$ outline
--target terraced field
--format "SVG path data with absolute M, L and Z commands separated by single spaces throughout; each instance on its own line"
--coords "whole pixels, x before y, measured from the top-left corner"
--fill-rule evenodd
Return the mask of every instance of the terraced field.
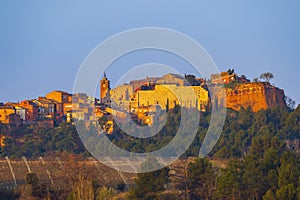
M 57 187 L 61 186 L 62 188 L 67 178 L 71 179 L 75 176 L 81 173 L 85 176 L 90 174 L 102 184 L 113 186 L 118 183 L 132 184 L 135 175 L 133 174 L 119 172 L 106 166 L 100 162 L 92 159 L 88 160 L 80 161 L 64 161 L 58 158 L 52 159 L 40 158 L 36 160 L 28 160 L 24 158 L 21 160 L 11 160 L 7 158 L 0 160 L 0 189 L 4 189 L 11 190 L 20 187 L 24 186 L 26 183 L 26 175 L 31 172 L 37 174 L 39 181 L 45 184 L 51 184 Z
M 86 177 L 93 177 L 99 184 L 117 188 L 117 184 L 124 183 L 127 185 L 133 184 L 134 179 L 137 175 L 134 173 L 125 173 L 108 167 L 99 161 L 92 158 L 84 160 L 73 159 L 49 158 L 40 158 L 33 160 L 28 160 L 23 157 L 23 159 L 16 160 L 7 158 L 5 159 L 0 159 L 0 189 L 11 190 L 24 186 L 26 183 L 26 175 L 31 172 L 36 173 L 40 182 L 47 185 L 52 185 L 56 187 L 63 188 L 74 179 L 75 181 L 79 176 Z M 188 163 L 193 161 L 196 158 L 190 158 L 187 160 L 178 160 L 170 165 L 170 177 L 172 185 L 180 184 L 185 178 L 186 174 L 185 173 Z M 222 168 L 226 166 L 227 162 L 225 161 L 211 161 L 214 166 L 218 168 Z M 110 161 L 110 162 L 114 162 L 113 167 L 119 166 L 123 167 L 126 163 Z M 132 166 L 126 165 L 127 168 Z M 137 163 L 134 164 L 136 167 Z

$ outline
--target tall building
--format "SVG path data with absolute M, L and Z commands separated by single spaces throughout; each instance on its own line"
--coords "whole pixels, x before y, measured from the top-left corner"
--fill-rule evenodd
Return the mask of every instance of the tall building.
M 106 74 L 107 73 L 104 73 L 104 77 L 101 79 L 100 84 L 100 97 L 101 103 L 109 103 L 110 101 L 110 81 L 107 79 Z

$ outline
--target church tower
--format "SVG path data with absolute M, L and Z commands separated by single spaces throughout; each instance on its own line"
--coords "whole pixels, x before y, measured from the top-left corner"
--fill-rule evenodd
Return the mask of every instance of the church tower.
M 101 103 L 109 103 L 110 101 L 110 81 L 107 79 L 106 74 L 107 73 L 104 73 L 104 77 L 101 79 L 100 84 L 100 97 Z

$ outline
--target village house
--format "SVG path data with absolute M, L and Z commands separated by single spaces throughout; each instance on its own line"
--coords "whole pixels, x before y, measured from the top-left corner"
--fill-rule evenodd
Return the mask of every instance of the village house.
M 29 100 L 25 100 L 21 101 L 18 105 L 18 106 L 26 109 L 25 122 L 31 122 L 37 119 L 38 117 L 38 109 L 39 109 L 38 105 L 33 102 Z
M 228 84 L 232 82 L 235 82 L 248 83 L 251 81 L 247 79 L 245 75 L 242 75 L 240 78 L 237 74 L 233 73 L 235 72 L 230 70 L 226 72 L 222 72 L 219 74 L 212 74 L 211 77 L 211 83 L 214 84 Z
M 14 107 L 12 106 L 7 106 L 4 105 L 0 106 L 0 122 L 4 124 L 9 124 L 9 115 L 17 113 L 16 112 L 16 111 Z
M 15 128 L 19 127 L 21 123 L 20 117 L 17 113 L 16 115 L 16 109 L 12 106 L 7 106 L 4 105 L 0 106 L 0 121 L 2 124 L 6 124 L 8 127 L 9 128 Z

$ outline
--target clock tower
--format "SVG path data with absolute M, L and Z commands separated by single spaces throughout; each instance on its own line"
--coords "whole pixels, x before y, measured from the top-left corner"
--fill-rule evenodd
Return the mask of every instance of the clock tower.
M 104 77 L 101 79 L 100 84 L 100 99 L 101 103 L 110 103 L 110 81 L 107 79 L 106 74 L 106 73 L 104 73 Z

